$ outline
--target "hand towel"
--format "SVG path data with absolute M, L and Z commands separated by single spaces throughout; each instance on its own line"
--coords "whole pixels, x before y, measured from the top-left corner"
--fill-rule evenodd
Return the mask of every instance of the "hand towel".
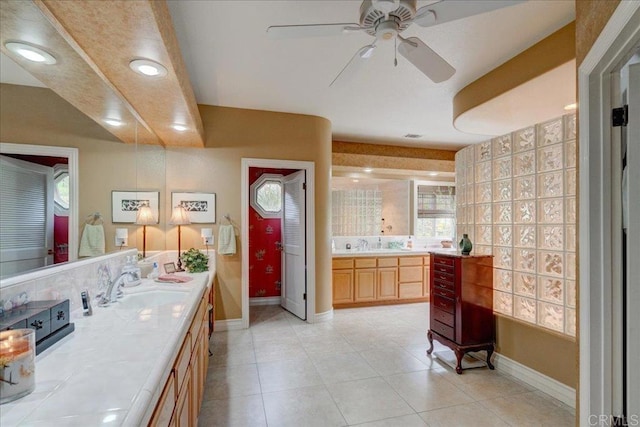
M 79 257 L 84 257 L 101 255 L 105 253 L 105 238 L 103 225 L 95 225 L 85 224 L 81 238 L 79 252 Z
M 236 244 L 235 233 L 233 225 L 220 225 L 218 229 L 219 234 L 218 239 L 218 252 L 222 255 L 234 255 L 236 252 Z

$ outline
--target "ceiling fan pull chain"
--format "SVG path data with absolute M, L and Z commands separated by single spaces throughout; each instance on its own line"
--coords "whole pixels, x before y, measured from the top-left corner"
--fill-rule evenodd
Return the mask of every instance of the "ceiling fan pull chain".
M 397 35 L 394 40 L 394 65 L 396 68 L 398 64 L 397 57 Z

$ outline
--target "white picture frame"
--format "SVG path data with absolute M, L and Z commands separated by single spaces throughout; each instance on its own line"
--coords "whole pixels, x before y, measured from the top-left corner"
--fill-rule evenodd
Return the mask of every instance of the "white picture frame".
M 171 204 L 172 208 L 177 206 L 182 205 L 188 213 L 191 223 L 216 223 L 216 197 L 215 193 L 189 192 L 172 192 L 172 200 Z
M 142 206 L 149 206 L 153 214 L 156 224 L 159 223 L 159 191 L 124 191 L 112 190 L 112 223 L 135 223 L 138 209 Z

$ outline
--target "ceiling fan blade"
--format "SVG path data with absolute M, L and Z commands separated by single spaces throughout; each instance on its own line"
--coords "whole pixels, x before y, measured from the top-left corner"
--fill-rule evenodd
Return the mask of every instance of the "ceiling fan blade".
M 296 38 L 339 35 L 347 33 L 357 32 L 363 29 L 365 29 L 358 24 L 354 23 L 338 23 L 334 24 L 316 24 L 294 25 L 287 25 L 271 26 L 267 28 L 267 34 L 272 38 Z
M 475 0 L 471 1 L 467 0 L 444 0 L 437 3 L 424 6 L 418 10 L 412 21 L 423 27 L 427 27 L 464 18 L 510 6 L 527 1 L 525 0 Z
M 370 44 L 372 45 L 367 45 L 360 48 L 338 74 L 329 85 L 330 87 L 340 79 L 341 82 L 347 82 L 351 80 L 353 76 L 357 74 L 361 67 L 367 59 L 371 57 L 375 48 L 375 44 Z
M 406 39 L 398 36 L 401 40 L 397 51 L 408 60 L 430 79 L 435 83 L 439 83 L 448 79 L 455 74 L 455 69 L 450 64 L 418 38 L 412 37 Z

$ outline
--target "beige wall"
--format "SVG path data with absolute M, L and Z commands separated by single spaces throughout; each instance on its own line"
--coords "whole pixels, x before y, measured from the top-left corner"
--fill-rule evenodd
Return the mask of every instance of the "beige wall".
M 205 149 L 180 149 L 170 148 L 166 150 L 167 191 L 185 190 L 211 192 L 216 193 L 217 222 L 214 226 L 214 235 L 217 235 L 217 226 L 224 222 L 224 215 L 229 214 L 236 228 L 236 234 L 240 235 L 241 207 L 241 158 L 248 158 L 309 161 L 315 162 L 316 207 L 315 211 L 316 231 L 309 237 L 315 240 L 316 258 L 316 313 L 322 313 L 331 309 L 330 187 L 331 163 L 331 123 L 326 119 L 310 116 L 200 105 L 200 110 L 206 134 Z M 217 256 L 216 316 L 219 320 L 241 318 L 241 246 L 236 256 Z M 199 227 L 191 226 L 183 228 L 183 246 L 200 247 Z M 177 243 L 175 227 L 167 229 L 167 248 L 174 248 Z
M 618 5 L 621 0 L 576 0 L 576 58 L 578 67 L 580 65 Z

